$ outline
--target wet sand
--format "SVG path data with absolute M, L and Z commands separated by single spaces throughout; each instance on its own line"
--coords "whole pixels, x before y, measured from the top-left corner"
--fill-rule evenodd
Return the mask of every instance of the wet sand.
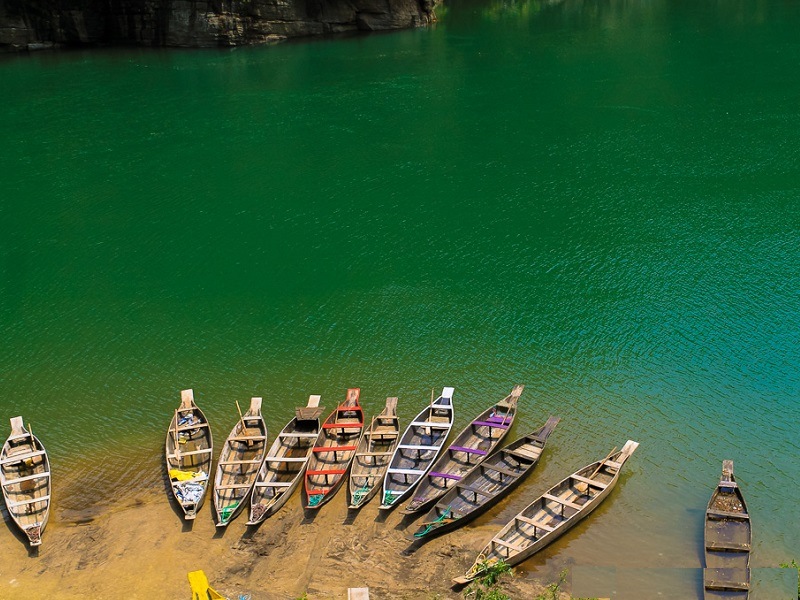
M 415 521 L 407 522 L 398 510 L 385 515 L 378 510 L 377 498 L 358 513 L 348 513 L 344 489 L 316 513 L 303 510 L 299 492 L 275 515 L 256 528 L 247 528 L 245 514 L 240 514 L 226 530 L 217 531 L 212 518 L 213 508 L 207 500 L 194 522 L 184 522 L 165 490 L 150 486 L 135 497 L 82 510 L 54 508 L 39 550 L 30 550 L 6 515 L 6 529 L 0 536 L 0 551 L 4 559 L 0 567 L 0 598 L 34 600 L 106 598 L 185 600 L 191 597 L 186 573 L 202 568 L 216 590 L 234 600 L 241 594 L 250 594 L 253 600 L 293 600 L 307 593 L 310 600 L 347 597 L 348 587 L 370 587 L 371 599 L 407 599 L 462 598 L 464 594 L 450 588 L 450 580 L 470 567 L 476 552 L 499 527 L 485 517 L 456 532 L 435 538 L 408 554 Z M 506 587 L 513 598 L 529 598 L 540 592 L 549 581 L 538 582 L 522 573 Z

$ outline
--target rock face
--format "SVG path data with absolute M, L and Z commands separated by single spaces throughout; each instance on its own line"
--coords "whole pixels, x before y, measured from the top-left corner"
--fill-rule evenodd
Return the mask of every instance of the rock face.
M 132 44 L 152 46 L 205 47 L 271 43 L 295 37 L 362 30 L 385 30 L 425 25 L 434 20 L 434 6 L 437 0 L 0 0 L 0 51 L 32 50 L 49 47 L 106 44 Z

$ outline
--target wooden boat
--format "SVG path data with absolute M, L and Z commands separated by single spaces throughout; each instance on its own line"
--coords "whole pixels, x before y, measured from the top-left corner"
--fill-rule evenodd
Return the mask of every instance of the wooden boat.
M 482 573 L 486 566 L 502 560 L 512 566 L 525 560 L 560 537 L 599 506 L 616 485 L 622 467 L 638 446 L 637 442 L 628 440 L 620 452 L 613 451 L 604 459 L 593 463 L 577 471 L 553 487 L 530 504 L 503 527 L 483 549 L 466 575 L 452 580 L 458 584 L 465 584 Z
M 262 398 L 254 397 L 247 412 L 243 416 L 236 403 L 241 417 L 231 431 L 220 454 L 214 481 L 214 499 L 217 516 L 217 527 L 225 527 L 235 518 L 244 507 L 255 482 L 257 475 L 266 456 L 267 442 L 267 427 L 261 414 Z
M 194 520 L 204 500 L 210 478 L 213 456 L 213 441 L 210 426 L 204 414 L 194 402 L 193 389 L 181 390 L 181 404 L 175 411 L 167 431 L 165 447 L 166 465 L 173 495 L 184 513 L 185 520 Z
M 31 547 L 41 545 L 43 532 L 48 521 L 51 502 L 51 475 L 48 455 L 42 443 L 31 431 L 25 429 L 22 416 L 10 418 L 11 432 L 0 453 L 0 483 L 7 511 L 14 522 L 27 537 Z
M 474 467 L 459 480 L 455 484 L 432 508 L 414 535 L 416 539 L 427 539 L 435 535 L 458 528 L 486 511 L 518 486 L 526 476 L 532 472 L 542 454 L 548 438 L 559 422 L 559 418 L 551 416 L 545 425 L 520 438 L 496 452 Z
M 422 479 L 412 499 L 403 512 L 408 515 L 420 512 L 441 497 L 471 469 L 485 459 L 506 436 L 513 424 L 517 411 L 517 403 L 525 386 L 517 384 L 510 394 L 483 412 L 464 429 L 447 449 L 433 464 L 428 472 Z
M 319 408 L 320 395 L 310 395 L 306 407 L 297 408 L 295 416 L 281 431 L 273 443 L 258 473 L 251 497 L 250 517 L 246 525 L 256 525 L 273 514 L 284 505 L 300 482 L 309 457 L 320 431 L 320 415 L 323 409 Z
M 347 391 L 346 400 L 331 413 L 323 425 L 308 461 L 305 476 L 306 508 L 317 509 L 331 499 L 346 479 L 346 475 L 357 449 L 357 445 L 362 433 L 364 422 L 363 412 L 359 402 L 360 388 L 352 388 Z
M 724 460 L 721 479 L 713 493 L 706 510 L 704 538 L 705 556 L 704 583 L 704 600 L 736 599 L 743 600 L 749 597 L 750 581 L 749 563 L 752 540 L 751 522 L 745 501 L 733 473 L 733 461 Z
M 390 460 L 399 441 L 399 419 L 396 412 L 398 397 L 389 397 L 382 412 L 373 419 L 369 429 L 364 432 L 357 448 L 353 463 L 349 480 L 349 508 L 354 509 L 360 508 L 367 504 L 381 488 L 381 484 Z
M 454 391 L 453 387 L 445 387 L 440 395 L 419 413 L 406 429 L 392 457 L 383 482 L 383 494 L 380 509 L 387 510 L 397 505 L 400 501 L 424 476 L 440 453 L 453 425 L 454 411 L 452 396 Z

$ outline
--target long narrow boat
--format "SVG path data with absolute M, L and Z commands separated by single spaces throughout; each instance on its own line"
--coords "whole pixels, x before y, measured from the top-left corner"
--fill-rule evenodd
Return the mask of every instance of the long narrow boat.
M 0 483 L 6 508 L 12 519 L 27 537 L 31 547 L 41 545 L 43 532 L 48 520 L 51 501 L 51 476 L 48 455 L 43 445 L 33 433 L 25 428 L 22 416 L 10 418 L 11 432 L 0 453 Z
M 306 508 L 317 509 L 331 499 L 342 484 L 357 449 L 357 445 L 362 433 L 364 422 L 363 411 L 359 403 L 360 388 L 352 388 L 347 391 L 346 401 L 331 412 L 323 425 L 307 464 L 304 483 L 306 496 Z
M 396 410 L 398 398 L 394 397 L 389 397 L 382 412 L 373 419 L 369 429 L 364 432 L 357 448 L 353 463 L 349 480 L 349 508 L 356 509 L 363 507 L 371 500 L 380 488 L 382 480 L 389 465 L 390 460 L 399 441 L 399 420 Z
M 416 539 L 427 539 L 435 535 L 458 528 L 486 511 L 518 486 L 527 475 L 532 472 L 544 450 L 548 438 L 559 422 L 559 418 L 551 416 L 545 425 L 518 439 L 496 452 L 470 470 L 434 505 L 414 535 Z
M 250 517 L 246 525 L 256 525 L 273 514 L 284 505 L 300 482 L 309 457 L 320 431 L 320 415 L 323 410 L 319 407 L 320 395 L 310 395 L 306 407 L 297 408 L 295 416 L 283 429 L 274 441 L 258 474 L 251 497 Z
M 465 576 L 453 579 L 456 584 L 465 584 L 482 573 L 485 567 L 501 560 L 512 566 L 525 560 L 560 537 L 599 506 L 616 485 L 622 467 L 639 445 L 630 439 L 619 452 L 614 451 L 605 458 L 584 467 L 560 482 L 530 504 L 503 527 L 482 550 Z
M 420 512 L 447 493 L 469 470 L 484 460 L 507 435 L 516 417 L 518 400 L 524 388 L 524 385 L 516 385 L 510 394 L 483 412 L 464 429 L 447 449 L 433 464 L 428 472 L 422 479 L 411 500 L 403 512 L 408 515 Z
M 235 518 L 244 507 L 255 482 L 257 475 L 266 456 L 267 442 L 267 427 L 261 413 L 262 398 L 254 397 L 247 412 L 242 416 L 231 431 L 220 454 L 214 481 L 214 498 L 217 517 L 217 527 L 225 527 Z
M 194 402 L 193 389 L 181 390 L 181 403 L 174 413 L 167 432 L 165 447 L 166 465 L 173 495 L 183 511 L 186 520 L 194 520 L 204 500 L 210 478 L 213 456 L 213 440 L 210 426 L 204 414 Z
M 383 482 L 383 495 L 380 509 L 388 510 L 397 505 L 400 501 L 424 476 L 440 453 L 452 428 L 454 417 L 453 397 L 454 387 L 445 387 L 440 395 L 421 411 L 406 429 L 392 457 Z
M 733 461 L 725 460 L 722 467 L 722 475 L 719 483 L 713 493 L 706 511 L 704 537 L 705 554 L 704 585 L 704 600 L 736 599 L 743 600 L 749 597 L 750 583 L 750 573 L 749 564 L 752 539 L 751 521 L 743 495 L 733 473 Z

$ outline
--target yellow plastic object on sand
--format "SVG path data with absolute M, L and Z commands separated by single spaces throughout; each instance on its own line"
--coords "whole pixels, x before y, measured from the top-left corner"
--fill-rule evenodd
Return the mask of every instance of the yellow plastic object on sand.
M 202 569 L 197 571 L 189 572 L 188 575 L 189 582 L 192 590 L 192 600 L 227 600 L 226 598 L 210 587 L 207 577 Z

